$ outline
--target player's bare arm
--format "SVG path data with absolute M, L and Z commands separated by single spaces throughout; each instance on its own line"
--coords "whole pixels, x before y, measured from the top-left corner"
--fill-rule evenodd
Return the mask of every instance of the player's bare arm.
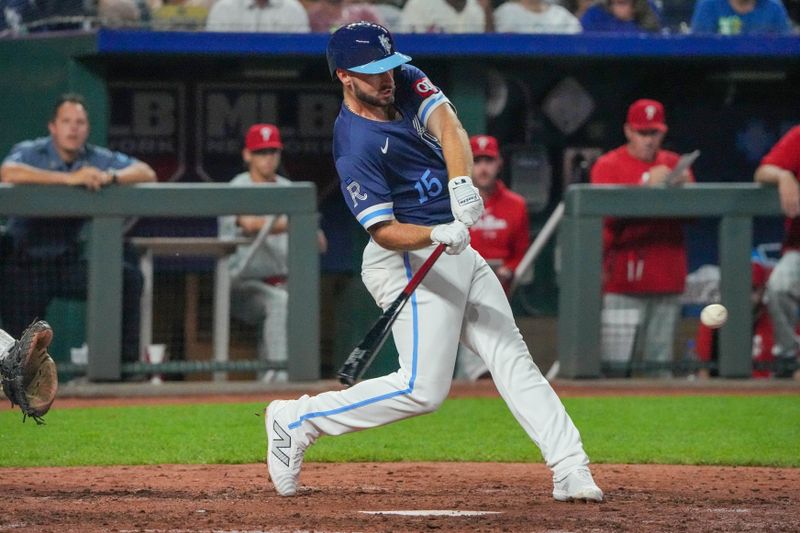
M 427 124 L 427 128 L 440 142 L 447 167 L 449 180 L 461 176 L 471 176 L 473 159 L 468 136 L 451 105 L 441 105 L 432 112 Z
M 775 165 L 767 164 L 763 164 L 757 168 L 754 178 L 756 182 L 775 185 L 778 187 L 782 210 L 787 217 L 793 218 L 800 215 L 800 184 L 798 184 L 797 177 L 791 172 Z
M 426 248 L 432 244 L 431 235 L 432 228 L 415 224 L 403 223 L 393 220 L 373 225 L 368 230 L 373 240 L 383 248 L 395 251 L 401 251 L 416 250 Z
M 483 211 L 483 201 L 478 190 L 473 184 L 471 177 L 473 157 L 468 137 L 453 109 L 447 105 L 442 105 L 434 110 L 428 120 L 427 125 L 428 130 L 440 141 L 448 173 L 448 187 L 450 195 L 451 209 L 454 217 L 467 226 L 472 226 L 480 217 Z
M 384 248 L 395 251 L 408 251 L 422 249 L 434 243 L 439 243 L 447 245 L 445 252 L 451 255 L 457 255 L 465 250 L 470 241 L 469 231 L 465 225 L 457 220 L 450 223 L 429 227 L 400 222 L 393 220 L 374 225 L 369 231 L 374 241 Z

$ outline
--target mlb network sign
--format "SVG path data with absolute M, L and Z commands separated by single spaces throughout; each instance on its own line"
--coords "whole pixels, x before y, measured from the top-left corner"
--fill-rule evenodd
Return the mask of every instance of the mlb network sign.
M 271 85 L 265 89 L 264 84 L 200 84 L 197 88 L 196 152 L 199 156 L 197 172 L 206 179 L 211 179 L 225 169 L 240 168 L 244 136 L 248 128 L 254 123 L 273 123 L 280 129 L 284 145 L 284 158 L 330 157 L 333 126 L 341 103 L 340 95 L 328 85 Z
M 280 129 L 284 145 L 283 161 L 291 166 L 297 162 L 314 165 L 319 160 L 329 165 L 333 125 L 339 110 L 341 99 L 339 92 L 329 85 L 244 83 L 135 82 L 119 82 L 110 83 L 111 119 L 109 127 L 109 147 L 137 157 L 153 166 L 161 181 L 191 180 L 226 181 L 243 169 L 241 153 L 245 133 L 252 124 L 264 122 L 276 124 Z M 194 171 L 183 179 L 188 168 Z

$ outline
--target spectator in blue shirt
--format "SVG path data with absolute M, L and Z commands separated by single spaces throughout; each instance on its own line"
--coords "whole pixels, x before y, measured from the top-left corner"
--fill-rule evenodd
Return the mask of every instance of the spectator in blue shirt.
M 723 35 L 756 34 L 790 34 L 793 30 L 786 10 L 780 0 L 699 0 L 696 5 L 691 24 L 691 33 L 711 33 Z
M 44 318 L 48 304 L 56 297 L 85 299 L 88 267 L 82 251 L 84 218 L 44 218 L 10 217 L 6 230 L 11 240 L 11 252 L 2 261 L 0 300 L 3 328 L 17 338 L 33 317 Z M 14 146 L 0 167 L 0 177 L 4 183 L 18 184 L 82 186 L 91 191 L 118 184 L 155 181 L 156 174 L 150 166 L 127 155 L 87 143 L 89 132 L 89 120 L 82 96 L 67 93 L 58 99 L 48 126 L 50 136 L 22 142 Z M 143 281 L 135 254 L 126 250 L 123 272 L 122 356 L 125 362 L 137 361 L 139 357 L 139 300 Z
M 604 0 L 589 7 L 582 16 L 580 20 L 584 32 L 604 32 L 627 33 L 658 32 L 661 26 L 657 8 L 648 0 Z

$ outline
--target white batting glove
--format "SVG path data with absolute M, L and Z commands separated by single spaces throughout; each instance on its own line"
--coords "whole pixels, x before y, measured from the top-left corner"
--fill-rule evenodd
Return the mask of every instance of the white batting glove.
M 455 218 L 469 227 L 478 221 L 483 211 L 483 201 L 478 190 L 473 184 L 471 178 L 467 176 L 460 176 L 448 181 L 448 187 L 450 195 L 451 210 Z
M 470 236 L 469 231 L 465 225 L 461 222 L 457 220 L 447 224 L 438 225 L 434 227 L 431 233 L 431 240 L 435 243 L 442 243 L 446 245 L 445 252 L 451 255 L 457 255 L 464 251 L 470 242 Z

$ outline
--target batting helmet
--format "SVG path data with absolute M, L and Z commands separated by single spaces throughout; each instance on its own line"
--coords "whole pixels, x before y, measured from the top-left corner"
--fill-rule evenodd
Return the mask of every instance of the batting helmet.
M 340 68 L 350 71 L 365 74 L 379 74 L 390 70 L 410 61 L 411 57 L 395 51 L 393 38 L 390 32 L 381 25 L 360 21 L 343 26 L 333 33 L 328 42 L 326 55 L 331 76 L 335 78 L 336 69 Z

